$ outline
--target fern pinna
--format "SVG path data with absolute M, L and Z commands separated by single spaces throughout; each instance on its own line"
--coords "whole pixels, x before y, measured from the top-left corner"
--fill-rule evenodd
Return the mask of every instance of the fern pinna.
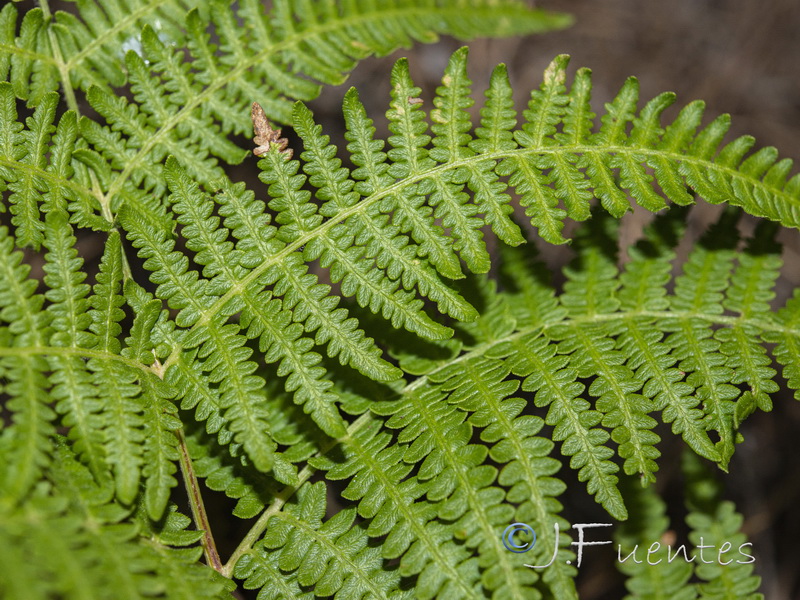
M 741 242 L 735 209 L 728 207 L 683 261 L 675 254 L 695 195 L 797 228 L 800 176 L 789 177 L 792 164 L 744 136 L 722 147 L 729 119 L 721 116 L 701 128 L 703 104 L 689 103 L 666 128 L 659 121 L 675 97 L 666 93 L 638 108 L 638 83 L 630 78 L 595 125 L 589 71 L 581 68 L 567 87 L 567 56 L 555 58 L 520 118 L 503 65 L 495 70 L 476 124 L 465 49 L 455 52 L 432 101 L 421 98 L 403 59 L 393 69 L 388 140 L 379 140 L 355 89 L 344 98 L 348 167 L 302 101 L 318 92 L 307 79 L 273 72 L 288 63 L 319 82 L 332 83 L 366 52 L 381 53 L 438 29 L 402 17 L 412 4 L 400 1 L 385 17 L 388 37 L 360 48 L 365 18 L 324 3 L 301 18 L 276 2 L 276 26 L 256 18 L 251 42 L 277 40 L 261 52 L 239 45 L 228 6 L 211 11 L 221 46 L 212 49 L 198 11 L 190 12 L 184 36 L 195 65 L 190 69 L 150 23 L 122 71 L 108 71 L 96 50 L 129 33 L 124 25 L 97 32 L 72 27 L 69 36 L 97 35 L 85 50 L 65 54 L 63 22 L 77 17 L 26 16 L 18 39 L 13 36 L 14 8 L 5 7 L 0 52 L 0 180 L 11 217 L 0 230 L 0 374 L 6 412 L 0 437 L 0 555 L 11 568 L 0 574 L 0 589 L 8 598 L 92 597 L 122 590 L 131 597 L 228 597 L 236 585 L 259 590 L 259 598 L 575 598 L 577 568 L 562 504 L 562 457 L 612 519 L 628 522 L 616 532 L 621 549 L 665 534 L 663 504 L 651 486 L 660 464 L 660 421 L 686 442 L 690 538 L 745 543 L 733 505 L 703 496 L 710 484 L 702 460 L 727 469 L 744 420 L 755 410 L 769 410 L 777 386 L 771 355 L 797 397 L 800 300 L 796 294 L 777 312 L 770 307 L 781 262 L 775 223 L 764 221 Z M 758 580 L 751 567 L 666 562 L 651 569 L 621 564 L 634 597 L 659 597 L 661 581 L 680 598 L 757 598 Z M 290 122 L 302 143 L 291 156 L 283 140 L 259 140 L 262 189 L 255 192 L 225 176 L 216 159 L 235 164 L 246 154 L 224 136 L 242 131 L 253 99 L 274 122 Z M 255 520 L 231 556 L 219 556 L 203 505 L 201 483 L 236 500 L 234 516 Z M 523 215 L 546 242 L 564 243 L 564 220 L 586 221 L 575 233 L 573 258 L 556 286 L 532 249 Z M 658 215 L 637 244 L 619 253 L 617 227 L 633 201 Z M 514 522 L 531 524 L 539 537 L 530 554 L 509 553 L 501 534 Z M 103 253 L 96 271 L 85 268 L 75 237 L 89 228 L 103 235 Z M 232 56 L 266 71 L 222 76 Z M 504 10 L 530 18 L 518 27 L 532 30 L 542 17 L 510 1 Z M 99 120 L 78 116 L 75 91 L 84 90 Z M 194 524 L 177 509 L 179 477 L 186 485 Z M 443 4 L 424 3 L 424 14 L 456 14 Z M 110 89 L 128 80 L 133 99 L 114 96 Z M 353 52 L 322 59 L 334 40 Z M 34 108 L 24 124 L 17 119 L 19 98 Z M 443 24 L 438 30 L 470 36 L 474 31 Z M 58 114 L 59 83 L 71 110 Z M 498 253 L 489 252 L 488 235 L 502 241 Z M 20 561 L 19 547 L 36 561 Z M 241 2 L 243 16 L 257 4 Z

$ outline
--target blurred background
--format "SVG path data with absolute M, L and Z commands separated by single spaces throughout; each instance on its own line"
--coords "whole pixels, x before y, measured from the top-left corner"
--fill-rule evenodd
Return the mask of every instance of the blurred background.
M 726 142 L 746 133 L 756 137 L 756 147 L 771 145 L 800 165 L 800 3 L 796 0 L 675 0 L 668 2 L 633 0 L 540 0 L 538 7 L 574 14 L 576 23 L 568 30 L 520 39 L 470 41 L 470 75 L 479 100 L 493 68 L 499 61 L 507 64 L 519 111 L 525 107 L 530 90 L 540 85 L 543 70 L 556 54 L 571 54 L 570 73 L 583 66 L 593 69 L 593 109 L 599 114 L 631 74 L 640 80 L 640 105 L 664 91 L 676 92 L 679 100 L 665 112 L 663 122 L 669 122 L 683 105 L 698 98 L 707 102 L 705 124 L 723 112 L 732 115 L 732 126 Z M 738 446 L 728 474 L 719 473 L 729 499 L 734 500 L 745 519 L 743 528 L 754 545 L 756 571 L 762 578 L 762 590 L 767 600 L 797 600 L 800 596 L 800 463 L 800 405 L 788 392 L 774 398 L 774 412 L 753 414 L 742 429 L 746 441 Z M 326 89 L 311 105 L 316 116 L 341 149 L 343 142 L 341 100 L 349 86 L 357 87 L 371 117 L 375 120 L 379 135 L 385 135 L 391 64 L 399 57 L 408 56 L 411 72 L 429 107 L 450 54 L 463 43 L 443 38 L 438 44 L 400 51 L 388 57 L 365 60 L 342 87 Z M 660 471 L 657 486 L 669 502 L 669 514 L 680 539 L 686 539 L 679 462 L 680 442 L 664 430 L 662 435 Z M 581 569 L 579 584 L 582 599 L 620 599 L 626 592 L 612 563 L 615 553 L 596 551 Z M 781 306 L 800 283 L 800 234 L 786 230 L 778 236 L 784 247 L 784 267 L 774 306 Z M 563 497 L 566 518 L 571 522 L 603 521 L 604 514 L 584 492 Z M 701 203 L 692 210 L 685 251 L 722 208 Z M 638 210 L 624 218 L 621 246 L 633 243 L 650 214 Z M 544 258 L 555 269 L 570 259 L 570 248 L 539 245 Z M 577 490 L 585 490 L 566 467 L 558 474 Z M 743 218 L 741 229 L 750 232 L 757 219 Z

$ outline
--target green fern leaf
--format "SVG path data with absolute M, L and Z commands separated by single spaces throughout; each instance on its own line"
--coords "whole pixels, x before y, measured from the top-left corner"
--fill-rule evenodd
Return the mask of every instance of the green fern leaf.
M 430 249 L 424 240 L 418 245 L 401 232 L 407 229 L 400 222 L 396 225 L 389 222 L 388 214 L 393 207 L 399 209 L 398 220 L 402 220 L 403 203 L 392 196 L 381 206 L 371 207 L 367 213 L 359 211 L 347 221 L 349 229 L 358 244 L 366 247 L 365 258 L 376 258 L 376 265 L 395 279 L 401 274 L 404 287 L 416 286 L 420 293 L 437 303 L 442 311 L 465 320 L 474 318 L 474 309 L 438 278 L 423 257 L 428 256 L 428 260 L 433 261 Z M 351 159 L 358 168 L 352 172 L 352 176 L 357 182 L 353 189 L 366 198 L 394 182 L 392 176 L 387 172 L 390 166 L 386 162 L 387 154 L 381 151 L 385 143 L 373 139 L 375 130 L 354 88 L 345 95 L 343 108 L 347 127 L 346 139 L 350 141 L 348 149 L 352 154 Z M 429 325 L 419 331 L 431 331 L 424 336 L 434 339 L 447 338 L 450 334 L 446 328 Z M 453 277 L 461 277 L 461 271 L 459 267 L 452 272 Z
M 278 548 L 277 565 L 281 571 L 291 572 L 301 586 L 314 586 L 314 593 L 318 596 L 330 596 L 335 594 L 342 598 L 362 598 L 365 594 L 378 598 L 398 598 L 409 596 L 398 592 L 388 593 L 399 582 L 399 575 L 395 572 L 383 570 L 379 549 L 367 546 L 367 537 L 363 529 L 352 525 L 356 514 L 352 509 L 338 512 L 335 516 L 324 522 L 326 487 L 320 482 L 305 489 L 298 497 L 298 504 L 288 508 L 273 516 L 267 533 L 255 548 L 256 552 Z M 251 564 L 243 563 L 237 574 L 242 577 L 252 576 Z
M 505 65 L 500 65 L 493 71 L 490 81 L 490 85 L 486 92 L 486 104 L 481 110 L 481 126 L 475 130 L 476 139 L 469 143 L 469 148 L 479 154 L 489 154 L 516 149 L 512 131 L 517 122 L 512 93 Z M 484 213 L 487 224 L 491 225 L 493 233 L 508 245 L 516 246 L 524 241 L 519 228 L 510 218 L 513 208 L 510 204 L 511 197 L 505 193 L 507 185 L 501 181 L 493 169 L 494 165 L 493 161 L 487 160 L 475 164 L 471 171 L 472 175 L 468 183 L 469 188 L 473 191 L 480 213 Z
M 473 103 L 470 93 L 471 82 L 466 74 L 467 50 L 463 48 L 452 55 L 434 101 L 434 108 L 430 114 L 434 136 L 432 140 L 433 148 L 430 152 L 430 157 L 440 163 L 455 163 L 474 154 L 468 145 L 471 140 L 472 124 L 467 110 Z M 489 270 L 490 260 L 480 230 L 483 221 L 475 217 L 479 210 L 477 206 L 468 202 L 470 196 L 464 192 L 463 180 L 468 174 L 456 170 L 443 177 L 434 180 L 434 190 L 429 198 L 430 207 L 434 208 L 433 218 L 441 220 L 443 226 L 450 230 L 451 237 L 455 240 L 453 249 L 458 252 L 473 273 L 484 273 Z M 478 175 L 473 172 L 472 179 Z
M 97 484 L 88 470 L 77 460 L 62 441 L 57 440 L 54 460 L 49 476 L 53 484 L 48 493 L 41 490 L 23 507 L 11 511 L 3 504 L 2 515 L 4 526 L 0 532 L 2 558 L 15 567 L 13 573 L 5 569 L 0 574 L 0 593 L 9 598 L 45 599 L 57 595 L 70 600 L 89 597 L 138 599 L 158 595 L 165 598 L 225 598 L 225 581 L 211 569 L 196 562 L 199 557 L 196 549 L 180 548 L 198 539 L 192 532 L 181 532 L 189 520 L 172 511 L 163 525 L 154 527 L 146 541 L 139 538 L 137 525 L 126 520 L 130 511 L 110 501 L 114 492 L 110 487 Z
M 664 421 L 672 424 L 672 433 L 681 434 L 685 442 L 697 453 L 716 462 L 722 459 L 709 437 L 703 420 L 703 411 L 696 409 L 699 399 L 691 395 L 695 388 L 682 381 L 683 375 L 675 366 L 677 359 L 663 342 L 664 334 L 651 320 L 633 316 L 637 313 L 663 311 L 670 306 L 665 287 L 670 280 L 671 262 L 675 256 L 671 249 L 675 246 L 684 228 L 685 210 L 677 210 L 660 218 L 652 225 L 645 239 L 629 250 L 631 260 L 620 277 L 623 286 L 619 293 L 622 310 L 630 311 L 631 316 L 625 322 L 625 330 L 618 339 L 618 348 L 631 357 L 628 362 L 639 380 L 643 380 L 642 394 L 655 402 L 652 408 L 662 411 Z
M 20 576 L 0 576 L 0 594 L 72 598 L 113 592 L 135 597 L 222 597 L 234 587 L 213 572 L 238 579 L 262 597 L 577 598 L 573 558 L 564 515 L 560 454 L 611 517 L 630 521 L 617 536 L 626 547 L 668 534 L 663 506 L 651 487 L 630 489 L 629 474 L 651 484 L 665 461 L 658 446 L 670 429 L 697 454 L 726 469 L 748 414 L 769 409 L 778 386 L 771 359 L 781 362 L 790 389 L 800 387 L 797 294 L 779 312 L 771 309 L 780 263 L 774 224 L 761 224 L 738 253 L 737 214 L 729 207 L 683 261 L 676 252 L 695 193 L 795 228 L 800 180 L 772 148 L 753 152 L 750 137 L 720 147 L 729 123 L 725 116 L 700 129 L 705 105 L 691 102 L 670 124 L 661 120 L 674 95 L 662 94 L 638 109 L 638 84 L 631 78 L 595 122 L 588 69 L 567 78 L 567 56 L 554 59 L 518 123 L 505 67 L 495 68 L 474 134 L 466 49 L 453 54 L 429 110 L 403 59 L 392 70 L 388 140 L 379 140 L 355 89 L 344 97 L 345 157 L 302 102 L 343 77 L 359 59 L 442 31 L 466 35 L 480 24 L 458 18 L 476 6 L 499 31 L 533 26 L 533 21 L 508 22 L 508 15 L 537 15 L 516 2 L 414 3 L 276 2 L 269 20 L 257 0 L 211 2 L 209 19 L 174 3 L 108 6 L 96 30 L 66 28 L 102 9 L 86 0 L 72 18 L 33 10 L 16 37 L 14 9 L 0 17 L 0 125 L 0 177 L 14 235 L 0 228 L 0 383 L 7 418 L 1 434 L 0 559 Z M 701 584 L 688 583 L 693 566 L 667 563 L 655 570 L 624 563 L 630 594 L 645 597 L 757 597 L 758 580 L 746 564 L 729 569 L 694 565 Z M 233 515 L 253 522 L 226 565 L 219 559 L 197 481 L 237 502 Z M 690 484 L 691 537 L 744 542 L 733 507 Z M 575 232 L 575 258 L 555 277 L 538 262 L 513 214 L 512 192 L 545 242 L 565 243 L 566 219 L 589 221 Z M 222 171 L 246 154 L 228 136 L 247 132 L 247 108 L 255 97 L 265 108 L 252 107 L 262 199 Z M 632 200 L 650 211 L 664 211 L 620 260 L 617 224 Z M 508 551 L 502 535 L 514 521 L 531 524 L 539 541 L 527 556 Z M 91 228 L 105 240 L 94 287 L 76 236 Z M 190 496 L 197 532 L 169 500 L 178 490 L 178 467 Z M 29 274 L 38 257 L 17 249 L 45 247 L 42 294 Z M 496 281 L 486 233 L 504 241 Z M 45 565 L 37 571 L 2 549 L 17 546 Z M 298 148 L 269 123 L 268 118 L 293 122 Z M 112 41 L 132 37 L 130 46 L 113 48 L 125 69 L 107 65 Z M 16 101 L 27 97 L 34 116 L 19 124 Z M 99 116 L 78 118 L 80 89 Z M 57 119 L 59 82 L 70 110 Z M 48 563 L 45 549 L 54 529 L 61 533 Z M 131 94 L 114 94 L 115 81 Z
M 770 312 L 769 302 L 774 298 L 773 288 L 781 266 L 780 247 L 770 240 L 770 234 L 759 230 L 748 247 L 738 258 L 739 264 L 732 277 L 732 284 L 723 305 L 729 310 L 739 314 L 742 321 L 769 318 Z M 742 421 L 757 408 L 766 411 L 772 410 L 772 402 L 769 395 L 778 391 L 780 387 L 773 381 L 776 371 L 769 366 L 771 362 L 763 348 L 748 337 L 756 332 L 743 324 L 719 332 L 720 351 L 730 357 L 726 366 L 735 370 L 731 384 L 747 383 L 751 388 L 737 400 L 734 415 L 734 426 L 738 429 Z M 760 229 L 775 230 L 773 223 L 762 223 Z
M 752 600 L 763 600 L 763 594 L 757 592 L 760 585 L 760 577 L 753 575 L 752 545 L 741 531 L 743 519 L 731 501 L 721 501 L 721 489 L 698 459 L 687 453 L 684 456 L 683 467 L 687 480 L 687 505 L 691 511 L 685 519 L 692 530 L 688 536 L 698 549 L 699 559 L 695 564 L 695 574 L 704 582 L 697 585 L 700 600 L 725 600 L 737 598 Z M 704 558 L 701 544 L 713 548 L 704 552 L 716 554 L 713 561 Z
M 61 116 L 57 126 L 53 126 L 59 97 L 54 93 L 46 94 L 32 116 L 26 120 L 27 129 L 17 121 L 17 112 L 13 86 L 6 82 L 0 82 L 0 189 L 12 191 L 8 198 L 19 243 L 38 248 L 43 240 L 44 224 L 43 213 L 68 209 L 73 213 L 69 220 L 99 229 L 107 229 L 103 219 L 94 214 L 99 206 L 94 194 L 90 171 L 75 159 L 81 152 L 87 157 L 88 150 L 79 147 L 79 136 L 75 113 L 69 110 Z M 103 164 L 95 161 L 91 166 L 100 169 Z
M 248 127 L 244 108 L 257 99 L 270 117 L 288 123 L 293 100 L 311 100 L 321 92 L 319 83 L 340 84 L 361 58 L 374 54 L 383 55 L 418 40 L 434 42 L 438 34 L 451 34 L 464 39 L 488 32 L 498 36 L 562 28 L 571 23 L 568 16 L 531 9 L 516 0 L 498 2 L 471 0 L 466 8 L 457 2 L 417 2 L 393 1 L 377 5 L 278 2 L 268 16 L 258 0 L 244 0 L 234 13 L 228 0 L 199 3 L 189 0 L 171 0 L 157 4 L 143 0 L 102 6 L 93 0 L 80 1 L 76 15 L 58 11 L 52 16 L 47 6 L 27 12 L 16 37 L 17 10 L 10 4 L 0 14 L 0 75 L 13 85 L 14 95 L 36 106 L 60 85 L 64 89 L 69 108 L 78 109 L 77 89 L 83 91 L 93 107 L 117 133 L 85 118 L 80 129 L 115 171 L 103 190 L 105 206 L 121 206 L 140 185 L 144 191 L 163 190 L 164 182 L 158 162 L 170 153 L 200 181 L 208 183 L 222 174 L 211 154 L 231 163 L 240 163 L 246 153 L 227 140 L 227 133 L 242 134 Z M 134 102 L 112 96 L 112 89 L 130 84 Z M 190 68 L 176 48 L 187 46 L 196 68 Z M 461 17 L 467 7 L 477 17 L 466 22 Z M 241 28 L 236 18 L 245 19 L 250 26 Z M 211 44 L 212 32 L 221 42 Z M 110 220 L 107 210 L 101 217 Z
M 707 415 L 707 429 L 713 429 L 719 434 L 720 440 L 715 446 L 722 459 L 721 465 L 724 469 L 733 451 L 734 437 L 732 416 L 735 409 L 733 399 L 739 395 L 739 391 L 729 383 L 734 375 L 732 369 L 721 366 L 726 362 L 724 355 L 717 352 L 721 344 L 712 338 L 712 331 L 708 328 L 705 320 L 688 316 L 678 319 L 667 319 L 660 324 L 665 331 L 676 331 L 664 341 L 673 349 L 673 355 L 681 361 L 678 366 L 681 371 L 692 372 L 685 382 L 695 388 L 695 393 L 704 403 Z M 676 279 L 672 306 L 676 311 L 709 315 L 720 315 L 723 311 L 721 291 L 725 288 L 733 265 L 733 245 L 737 241 L 734 230 L 733 214 L 729 212 L 728 217 L 707 232 L 705 242 L 696 247 L 685 266 L 685 274 Z
M 689 555 L 684 544 L 675 546 L 670 538 L 674 533 L 668 530 L 669 520 L 666 514 L 666 505 L 652 487 L 644 488 L 627 479 L 626 498 L 630 498 L 631 518 L 615 531 L 618 556 L 617 568 L 628 576 L 626 587 L 630 593 L 624 600 L 665 600 L 671 598 L 678 600 L 697 600 L 697 589 L 689 582 L 693 573 L 692 564 L 685 560 Z
M 55 432 L 52 422 L 56 415 L 48 405 L 46 392 L 48 364 L 35 350 L 31 352 L 26 350 L 40 348 L 46 345 L 51 314 L 41 311 L 45 297 L 36 293 L 37 282 L 27 277 L 31 267 L 22 263 L 22 253 L 14 249 L 14 239 L 10 237 L 7 227 L 0 229 L 0 316 L 4 340 L 8 340 L 2 356 L 2 368 L 5 381 L 5 391 L 11 397 L 6 406 L 11 413 L 10 425 L 5 426 L 0 437 L 0 451 L 4 467 L 0 474 L 4 496 L 12 502 L 20 501 L 41 475 L 51 458 L 51 438 Z

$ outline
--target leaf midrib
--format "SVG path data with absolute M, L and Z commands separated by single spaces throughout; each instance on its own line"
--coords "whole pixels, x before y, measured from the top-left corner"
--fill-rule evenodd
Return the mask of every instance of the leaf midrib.
M 230 299 L 239 294 L 271 266 L 284 260 L 293 252 L 316 238 L 324 235 L 332 228 L 350 217 L 368 209 L 371 205 L 392 194 L 398 194 L 406 187 L 417 183 L 428 177 L 433 177 L 445 171 L 462 167 L 469 167 L 471 163 L 482 160 L 491 159 L 498 161 L 504 158 L 534 154 L 552 154 L 561 152 L 578 153 L 601 149 L 608 153 L 629 153 L 641 155 L 658 156 L 669 158 L 676 162 L 689 162 L 708 169 L 713 169 L 728 174 L 731 178 L 745 181 L 756 187 L 763 189 L 770 195 L 782 196 L 788 204 L 795 203 L 800 205 L 799 201 L 783 191 L 767 185 L 762 181 L 731 168 L 706 160 L 671 152 L 625 146 L 603 146 L 582 145 L 557 147 L 525 148 L 502 152 L 483 154 L 443 164 L 415 174 L 393 184 L 365 198 L 360 202 L 330 218 L 316 228 L 301 235 L 278 252 L 272 255 L 229 289 L 225 294 L 221 296 L 205 311 L 201 311 L 201 316 L 190 330 L 206 325 L 214 318 Z

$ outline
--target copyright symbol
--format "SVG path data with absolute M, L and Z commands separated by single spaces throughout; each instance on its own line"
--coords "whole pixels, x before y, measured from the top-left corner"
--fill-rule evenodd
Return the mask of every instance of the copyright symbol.
M 502 537 L 503 544 L 509 551 L 517 553 L 523 553 L 528 551 L 535 545 L 536 539 L 536 534 L 532 527 L 524 523 L 513 523 L 504 530 Z M 527 534 L 531 537 L 531 541 L 519 543 L 515 542 L 514 535 L 519 532 L 523 532 Z

